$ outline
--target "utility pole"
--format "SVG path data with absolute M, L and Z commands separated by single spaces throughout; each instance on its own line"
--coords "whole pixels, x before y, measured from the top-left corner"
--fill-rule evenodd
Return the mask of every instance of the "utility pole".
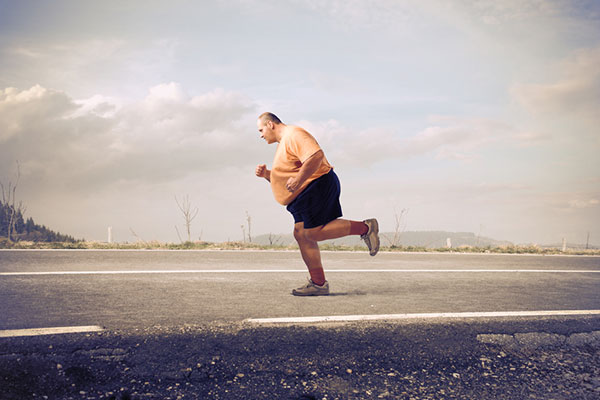
M 108 229 L 108 242 L 109 244 L 112 243 L 112 226 L 109 226 Z

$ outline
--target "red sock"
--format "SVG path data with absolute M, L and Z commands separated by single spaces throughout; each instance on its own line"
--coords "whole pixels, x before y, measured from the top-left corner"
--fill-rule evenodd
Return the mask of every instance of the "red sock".
M 350 227 L 350 234 L 353 235 L 363 235 L 367 233 L 368 231 L 368 227 L 364 222 L 354 221 L 350 221 L 351 226 Z
M 310 268 L 309 271 L 310 276 L 313 283 L 319 286 L 321 286 L 325 283 L 325 279 L 324 270 L 321 268 Z

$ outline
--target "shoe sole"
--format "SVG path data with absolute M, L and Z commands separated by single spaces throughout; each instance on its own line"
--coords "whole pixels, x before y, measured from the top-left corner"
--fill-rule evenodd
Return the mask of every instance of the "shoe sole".
M 329 295 L 329 292 L 325 293 L 309 293 L 311 294 L 305 293 L 307 294 L 295 292 L 293 290 L 292 295 L 301 297 L 318 296 L 325 296 Z

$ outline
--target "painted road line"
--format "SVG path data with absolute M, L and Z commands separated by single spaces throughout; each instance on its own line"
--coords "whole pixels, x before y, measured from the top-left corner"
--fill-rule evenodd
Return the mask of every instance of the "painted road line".
M 102 275 L 137 274 L 181 274 L 186 273 L 190 274 L 207 273 L 213 274 L 220 273 L 274 273 L 297 272 L 307 272 L 307 269 L 298 269 L 296 270 L 288 269 L 231 269 L 227 270 L 223 269 L 190 269 L 188 270 L 114 270 L 68 271 L 35 271 L 13 272 L 0 272 L 0 276 L 17 276 L 40 275 Z
M 5 330 L 0 330 L 0 338 L 29 336 L 50 335 L 56 334 L 79 333 L 100 332 L 104 330 L 104 328 L 100 326 L 71 326 L 69 327 L 61 327 L 39 328 L 27 329 Z
M 558 310 L 556 311 L 519 311 L 497 312 L 470 312 L 448 313 L 429 313 L 395 314 L 363 315 L 316 316 L 312 317 L 294 317 L 272 318 L 253 318 L 244 320 L 249 323 L 258 324 L 303 323 L 338 322 L 368 321 L 385 320 L 433 319 L 483 318 L 514 317 L 531 317 L 554 316 L 577 316 L 600 315 L 600 310 Z
M 10 272 L 0 272 L 0 276 L 25 276 L 48 275 L 108 275 L 131 274 L 199 274 L 204 273 L 208 274 L 233 273 L 306 273 L 307 269 L 190 269 L 188 270 L 108 270 L 104 271 L 100 270 L 82 271 L 32 271 Z M 327 269 L 326 273 L 549 273 L 572 274 L 599 274 L 600 270 L 563 270 L 541 269 Z

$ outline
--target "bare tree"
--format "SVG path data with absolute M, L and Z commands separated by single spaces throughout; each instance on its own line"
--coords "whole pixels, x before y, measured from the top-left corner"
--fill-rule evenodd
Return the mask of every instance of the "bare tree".
M 269 233 L 268 239 L 271 246 L 280 244 L 281 238 L 279 235 L 275 236 L 271 233 Z
M 182 239 L 179 231 L 177 226 L 175 224 L 175 229 L 178 236 L 180 242 L 183 243 L 184 243 L 183 239 Z
M 242 223 L 241 227 L 243 235 L 242 237 L 242 241 L 245 242 L 246 240 L 246 236 L 245 225 L 243 224 Z
M 0 182 L 0 187 L 2 194 L 2 204 L 4 205 L 3 209 L 5 214 L 5 219 L 7 223 L 7 238 L 9 242 L 12 242 L 13 237 L 13 233 L 15 233 L 16 229 L 17 218 L 19 214 L 23 215 L 26 209 L 22 202 L 23 201 L 16 202 L 16 190 L 18 186 L 20 178 L 20 165 L 17 160 L 17 176 L 14 184 L 10 180 L 6 188 L 2 182 Z
M 589 243 L 590 233 L 588 230 L 587 234 L 586 245 L 585 249 L 588 250 L 589 248 Z
M 176 202 L 180 210 L 183 214 L 185 222 L 185 225 L 187 233 L 187 241 L 191 242 L 191 224 L 195 217 L 197 216 L 199 209 L 197 208 L 192 209 L 192 207 L 189 199 L 189 195 L 187 195 L 183 198 L 181 204 L 178 200 L 176 196 L 175 197 Z M 176 227 L 177 232 L 180 239 L 178 228 Z
M 391 239 L 387 236 L 384 237 L 390 242 L 390 247 L 395 248 L 400 246 L 400 239 L 402 234 L 406 228 L 406 223 L 405 219 L 407 212 L 408 214 L 408 209 L 404 208 L 398 213 L 396 209 L 394 209 L 395 224 L 395 228 L 393 236 Z
M 482 235 L 483 228 L 484 228 L 483 224 L 480 223 L 479 232 L 477 236 L 477 239 L 476 246 L 479 247 Z
M 252 241 L 251 230 L 251 217 L 248 212 L 247 210 L 246 212 L 246 216 L 248 231 L 248 240 L 251 244 Z
M 147 242 L 140 237 L 133 229 L 133 228 L 129 227 L 131 228 L 129 228 L 132 235 L 136 238 L 137 242 L 141 242 L 142 244 L 147 245 Z

